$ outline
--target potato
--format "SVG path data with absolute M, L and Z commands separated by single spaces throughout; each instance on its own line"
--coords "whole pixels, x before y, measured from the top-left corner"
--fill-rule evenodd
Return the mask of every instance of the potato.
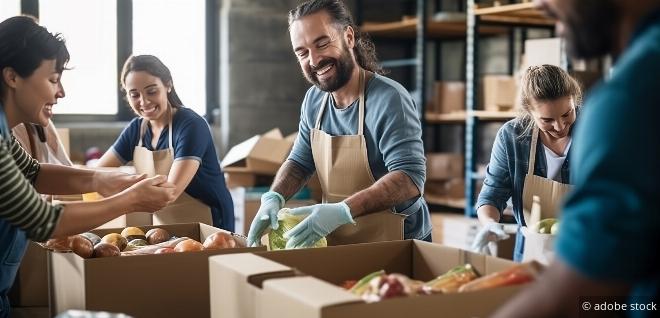
M 82 235 L 76 235 L 71 237 L 71 248 L 73 252 L 83 258 L 88 258 L 92 257 L 94 252 L 94 248 L 92 243 L 89 239 Z
M 119 249 L 116 245 L 108 243 L 102 243 L 104 242 L 97 244 L 94 248 L 94 254 L 93 252 L 94 257 L 98 258 L 107 257 L 113 257 L 121 255 L 121 253 Z

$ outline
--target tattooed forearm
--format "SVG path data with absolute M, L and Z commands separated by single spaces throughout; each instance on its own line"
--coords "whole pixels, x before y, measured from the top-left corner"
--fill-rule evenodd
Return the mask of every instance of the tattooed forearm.
M 420 195 L 419 191 L 408 175 L 400 171 L 394 171 L 385 175 L 370 187 L 363 190 L 346 199 L 346 204 L 350 207 L 352 215 L 355 217 L 366 214 L 372 213 L 389 209 L 397 205 Z
M 303 168 L 295 162 L 291 160 L 287 160 L 279 170 L 271 187 L 271 190 L 279 193 L 287 200 L 297 193 L 308 181 L 312 175 L 307 173 Z

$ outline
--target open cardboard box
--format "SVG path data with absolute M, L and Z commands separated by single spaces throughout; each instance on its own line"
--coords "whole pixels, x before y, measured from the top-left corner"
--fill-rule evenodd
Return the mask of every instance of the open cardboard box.
M 450 247 L 414 240 L 405 240 L 297 250 L 290 250 L 214 256 L 209 258 L 211 309 L 211 317 L 243 317 L 247 318 L 262 317 L 320 317 L 324 318 L 345 317 L 486 317 L 524 287 L 512 286 L 465 293 L 395 298 L 367 305 L 362 299 L 337 286 L 347 280 L 357 280 L 372 272 L 383 269 L 388 273 L 400 273 L 419 280 L 427 281 L 445 273 L 457 265 L 471 263 L 480 274 L 485 275 L 505 269 L 515 264 L 511 261 L 473 253 Z
M 73 253 L 49 252 L 49 275 L 51 290 L 50 296 L 52 315 L 71 309 L 120 312 L 136 317 L 209 317 L 209 294 L 208 257 L 212 255 L 239 253 L 264 250 L 264 248 L 236 248 L 229 249 L 167 254 L 123 256 L 117 257 L 84 259 Z M 178 224 L 140 227 L 145 231 L 155 227 L 160 227 L 179 237 L 187 237 L 202 241 L 210 235 L 221 230 L 211 226 L 199 223 Z M 91 231 L 101 236 L 111 233 L 120 233 L 122 228 L 115 229 L 99 229 Z
M 248 172 L 269 175 L 274 175 L 286 159 L 293 145 L 295 136 L 284 137 L 279 129 L 276 128 L 262 135 L 257 135 L 231 148 L 222 161 L 221 166 L 225 172 Z

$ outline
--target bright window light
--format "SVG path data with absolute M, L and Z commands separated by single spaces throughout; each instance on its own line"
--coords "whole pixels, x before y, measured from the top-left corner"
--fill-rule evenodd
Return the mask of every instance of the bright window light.
M 118 89 L 116 19 L 117 11 L 116 0 L 91 1 L 87 0 L 60 0 L 58 1 L 39 1 L 40 23 L 46 27 L 50 32 L 61 33 L 66 40 L 67 46 L 71 56 L 68 67 L 73 69 L 64 72 L 62 82 L 66 95 L 53 110 L 57 114 L 117 114 L 117 100 Z
M 20 6 L 20 0 L 0 0 L 0 22 L 5 20 L 8 18 L 15 16 L 20 15 L 21 11 Z
M 169 68 L 172 74 L 175 88 L 184 105 L 202 115 L 206 114 L 206 67 L 205 54 L 206 50 L 205 37 L 205 0 L 133 0 L 133 55 L 147 54 L 156 56 Z

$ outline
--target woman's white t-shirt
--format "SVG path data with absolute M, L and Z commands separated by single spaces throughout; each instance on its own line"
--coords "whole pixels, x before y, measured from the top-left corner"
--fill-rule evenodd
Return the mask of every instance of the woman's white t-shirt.
M 550 149 L 544 145 L 545 154 L 547 167 L 547 178 L 551 179 L 558 182 L 564 182 L 561 179 L 561 168 L 567 156 L 567 154 L 570 148 L 572 143 L 572 139 L 570 139 L 565 149 L 563 154 L 560 156 L 555 153 Z

